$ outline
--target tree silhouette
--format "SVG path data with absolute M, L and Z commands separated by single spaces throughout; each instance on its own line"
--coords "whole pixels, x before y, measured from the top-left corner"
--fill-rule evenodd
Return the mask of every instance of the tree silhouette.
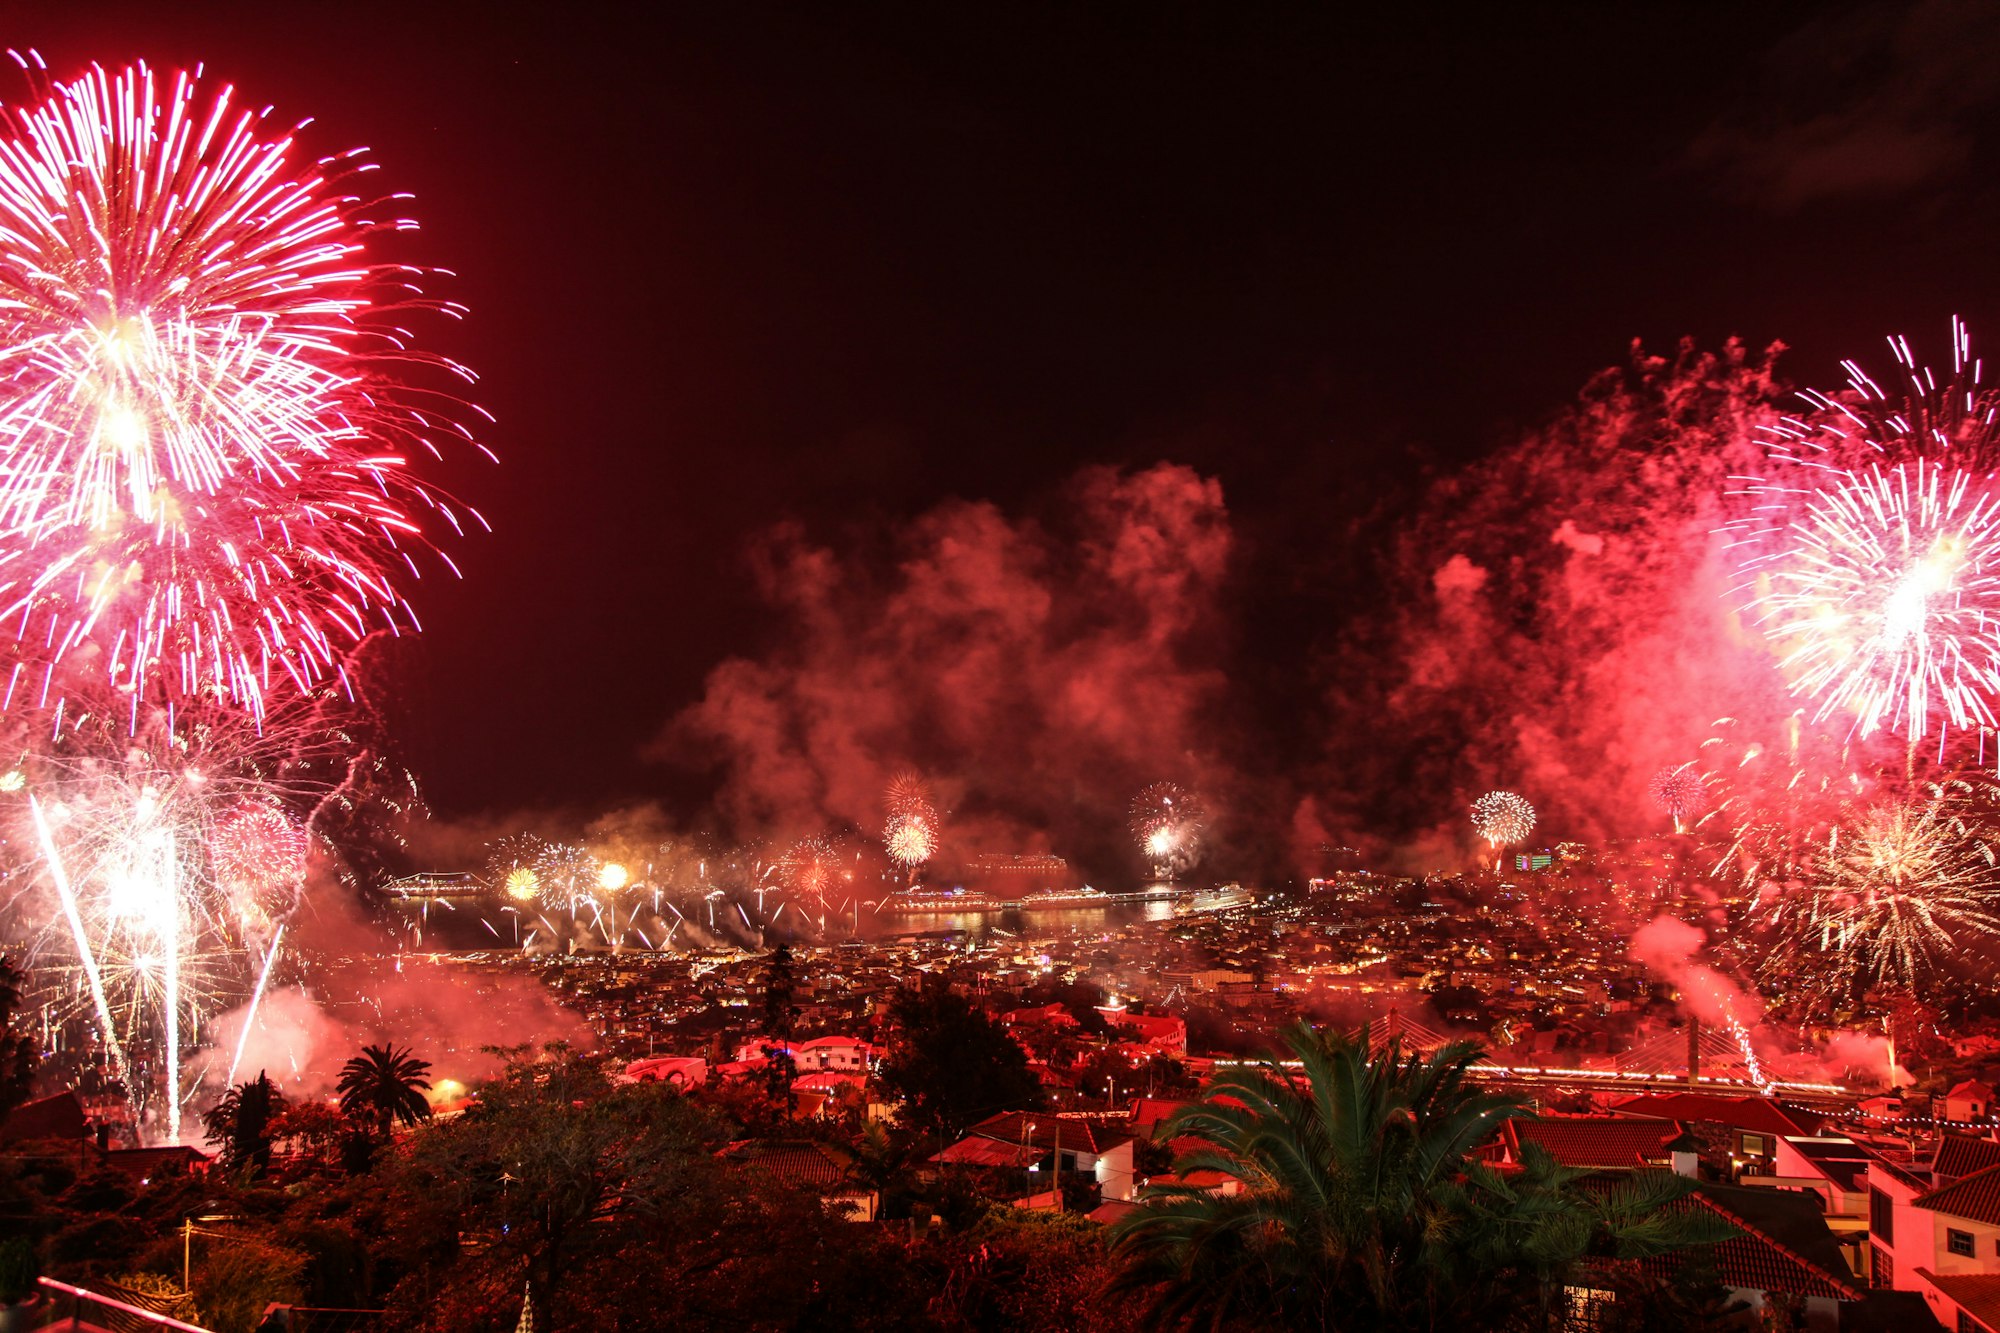
M 34 1044 L 29 1037 L 14 1030 L 14 1016 L 20 1002 L 21 972 L 6 955 L 0 953 L 0 1122 L 27 1100 L 31 1091 L 37 1058 Z
M 1151 1294 L 1151 1322 L 1164 1326 L 1395 1329 L 1545 1327 L 1558 1312 L 1564 1281 L 1586 1255 L 1635 1260 L 1711 1242 L 1733 1234 L 1709 1214 L 1670 1208 L 1694 1183 L 1664 1172 L 1642 1173 L 1595 1197 L 1578 1186 L 1579 1176 L 1532 1150 L 1522 1171 L 1509 1177 L 1467 1161 L 1472 1151 L 1525 1109 L 1516 1099 L 1477 1090 L 1465 1076 L 1480 1050 L 1470 1042 L 1451 1043 L 1430 1056 L 1371 1055 L 1366 1043 L 1298 1024 L 1283 1035 L 1297 1072 L 1275 1062 L 1215 1080 L 1201 1101 L 1172 1116 L 1162 1137 L 1192 1136 L 1209 1145 L 1177 1160 L 1177 1173 L 1217 1172 L 1240 1190 L 1224 1196 L 1193 1185 L 1159 1186 L 1112 1231 L 1115 1251 L 1125 1264 L 1115 1288 Z
M 391 1045 L 365 1045 L 360 1055 L 349 1060 L 343 1067 L 337 1086 L 342 1111 L 354 1120 L 375 1125 L 379 1136 L 386 1139 L 395 1123 L 412 1125 L 431 1116 L 430 1104 L 423 1094 L 432 1086 L 428 1076 L 431 1062 L 413 1057 L 409 1048 L 399 1051 Z
M 282 1093 L 261 1070 L 257 1078 L 231 1088 L 203 1118 L 208 1140 L 220 1144 L 223 1165 L 231 1170 L 251 1165 L 260 1174 L 269 1170 L 272 1148 L 271 1125 L 287 1104 Z

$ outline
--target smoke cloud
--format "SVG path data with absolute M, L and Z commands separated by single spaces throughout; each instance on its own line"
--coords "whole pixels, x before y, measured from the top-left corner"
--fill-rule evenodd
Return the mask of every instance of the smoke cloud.
M 1712 356 L 1684 346 L 1671 361 L 1634 351 L 1631 365 L 1599 375 L 1574 408 L 1474 467 L 1436 480 L 1387 555 L 1387 583 L 1405 591 L 1374 625 L 1351 635 L 1330 658 L 1330 772 L 1348 775 L 1348 824 L 1397 830 L 1405 841 L 1470 842 L 1463 809 L 1482 790 L 1500 787 L 1525 794 L 1541 813 L 1538 840 L 1593 839 L 1661 828 L 1645 786 L 1659 767 L 1693 760 L 1716 718 L 1765 720 L 1787 711 L 1783 689 L 1759 635 L 1738 621 L 1732 565 L 1720 535 L 1725 491 L 1761 457 L 1752 429 L 1773 413 L 1775 347 L 1758 357 L 1733 342 Z
M 792 835 L 845 825 L 875 830 L 886 779 L 910 767 L 934 779 L 945 814 L 945 853 L 1050 849 L 1104 866 L 1131 862 L 1118 837 L 1124 798 L 1148 782 L 1168 777 L 1201 791 L 1214 811 L 1230 787 L 1207 717 L 1225 688 L 1221 603 L 1231 564 L 1232 532 L 1219 482 L 1183 466 L 1162 464 L 1134 473 L 1091 467 L 1062 488 L 1056 509 L 1042 518 L 1007 514 L 990 503 L 952 501 L 925 514 L 895 536 L 888 553 L 873 562 L 837 552 L 790 525 L 773 533 L 756 558 L 762 593 L 785 622 L 783 644 L 762 656 L 730 658 L 710 672 L 703 697 L 674 721 L 653 749 L 660 756 L 713 764 L 720 778 L 719 811 L 739 836 Z

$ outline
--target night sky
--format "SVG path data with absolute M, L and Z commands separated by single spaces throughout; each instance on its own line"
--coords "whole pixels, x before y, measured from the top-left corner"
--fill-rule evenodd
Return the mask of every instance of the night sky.
M 1353 544 L 1439 470 L 1470 461 L 1558 409 L 1632 342 L 1786 341 L 1791 373 L 1817 383 L 1895 330 L 1941 343 L 1951 313 L 2000 338 L 1995 167 L 2000 13 L 1974 4 L 1390 7 L 1368 22 L 1351 6 L 711 6 L 127 5 L 9 5 L 7 41 L 39 49 L 60 78 L 90 61 L 206 65 L 287 120 L 312 115 L 314 148 L 372 147 L 388 187 L 415 193 L 424 259 L 461 275 L 441 292 L 473 310 L 434 344 L 478 369 L 499 468 L 468 457 L 435 476 L 488 515 L 497 533 L 453 547 L 467 582 L 420 592 L 427 636 L 402 665 L 398 700 L 411 761 L 443 814 L 653 798 L 696 809 L 715 775 L 653 744 L 725 658 L 768 652 L 786 627 L 756 594 L 751 553 L 777 523 L 857 553 L 952 496 L 1037 513 L 1086 465 L 1178 462 L 1220 480 L 1238 540 L 1225 656 L 1243 725 L 1287 763 L 1322 660 L 1371 591 Z

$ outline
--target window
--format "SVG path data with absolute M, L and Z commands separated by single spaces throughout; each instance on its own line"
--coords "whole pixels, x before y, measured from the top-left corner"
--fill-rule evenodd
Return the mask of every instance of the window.
M 1950 1254 L 1971 1258 L 1975 1253 L 1974 1238 L 1971 1233 L 1947 1228 L 1947 1247 Z
M 1889 1289 L 1894 1287 L 1894 1261 L 1891 1255 L 1878 1246 L 1871 1246 L 1872 1271 L 1872 1281 L 1875 1288 Z
M 1957 1315 L 1956 1328 L 1958 1333 L 1988 1333 L 1986 1326 L 1980 1323 L 1964 1311 L 1960 1310 Z
M 1766 1151 L 1766 1142 L 1764 1136 L 1759 1135 L 1743 1134 L 1742 1139 L 1742 1152 L 1747 1155 L 1763 1155 Z
M 1869 1205 L 1869 1227 L 1871 1234 L 1892 1247 L 1894 1242 L 1894 1213 L 1892 1200 L 1881 1189 L 1871 1187 Z

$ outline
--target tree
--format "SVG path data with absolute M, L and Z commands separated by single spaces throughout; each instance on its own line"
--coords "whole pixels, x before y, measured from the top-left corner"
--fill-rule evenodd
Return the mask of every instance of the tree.
M 14 1017 L 19 1004 L 22 974 L 7 955 L 0 953 L 0 1121 L 4 1121 L 12 1111 L 25 1102 L 31 1093 L 37 1057 L 32 1038 L 15 1030 Z
M 272 1147 L 271 1126 L 287 1104 L 282 1093 L 261 1070 L 257 1078 L 231 1088 L 203 1118 L 208 1140 L 219 1144 L 224 1167 L 233 1170 L 248 1166 L 260 1175 L 269 1170 Z
M 1238 1182 L 1242 1193 L 1223 1198 L 1186 1185 L 1154 1189 L 1141 1208 L 1113 1227 L 1115 1253 L 1124 1263 L 1116 1288 L 1151 1293 L 1153 1320 L 1166 1326 L 1247 1324 L 1271 1328 L 1421 1329 L 1539 1324 L 1563 1278 L 1586 1253 L 1637 1258 L 1716 1238 L 1711 1228 L 1662 1212 L 1692 1182 L 1645 1177 L 1596 1202 L 1575 1186 L 1575 1175 L 1535 1156 L 1518 1181 L 1467 1163 L 1469 1154 L 1525 1109 L 1513 1098 L 1477 1091 L 1465 1077 L 1479 1050 L 1470 1043 L 1452 1043 L 1429 1057 L 1403 1056 L 1395 1045 L 1373 1057 L 1365 1043 L 1298 1025 L 1286 1031 L 1283 1042 L 1300 1066 L 1296 1074 L 1275 1062 L 1214 1081 L 1201 1101 L 1176 1113 L 1165 1136 L 1194 1135 L 1210 1146 L 1179 1158 L 1177 1172 L 1215 1171 Z
M 953 1137 L 978 1120 L 998 1111 L 1041 1108 L 1044 1099 L 1040 1082 L 1029 1068 L 1025 1054 L 1002 1026 L 957 994 L 939 986 L 898 992 L 891 1005 L 891 1018 L 897 1029 L 890 1051 L 878 1067 L 877 1077 L 883 1086 L 903 1100 L 905 1121 L 921 1132 Z
M 376 1125 L 380 1137 L 387 1138 L 394 1123 L 411 1125 L 430 1117 L 430 1104 L 422 1093 L 432 1087 L 427 1075 L 431 1062 L 415 1058 L 408 1049 L 399 1052 L 390 1044 L 381 1046 L 365 1045 L 360 1055 L 345 1062 L 337 1085 L 342 1112 L 355 1120 Z
M 310 1101 L 286 1107 L 273 1121 L 269 1133 L 274 1142 L 287 1145 L 288 1151 L 316 1168 L 330 1168 L 342 1162 L 344 1146 L 351 1137 L 360 1131 L 342 1111 L 318 1101 Z
M 517 1301 L 522 1271 L 531 1284 L 536 1329 L 556 1328 L 555 1310 L 591 1256 L 616 1256 L 627 1247 L 660 1244 L 668 1215 L 677 1208 L 696 1209 L 715 1170 L 710 1154 L 719 1135 L 702 1109 L 657 1084 L 613 1085 L 601 1063 L 557 1043 L 532 1056 L 523 1048 L 512 1051 L 501 1076 L 481 1086 L 477 1103 L 467 1114 L 420 1137 L 411 1156 L 419 1194 L 483 1237 L 481 1258 L 486 1270 L 511 1274 Z
M 791 1049 L 791 1040 L 798 1011 L 795 1002 L 796 982 L 793 956 L 788 944 L 779 943 L 767 962 L 764 1007 L 766 1033 L 775 1040 L 763 1048 L 766 1063 L 764 1074 L 767 1094 L 773 1102 L 782 1102 L 787 1116 L 796 1109 L 796 1094 L 792 1085 L 797 1076 L 796 1061 Z

